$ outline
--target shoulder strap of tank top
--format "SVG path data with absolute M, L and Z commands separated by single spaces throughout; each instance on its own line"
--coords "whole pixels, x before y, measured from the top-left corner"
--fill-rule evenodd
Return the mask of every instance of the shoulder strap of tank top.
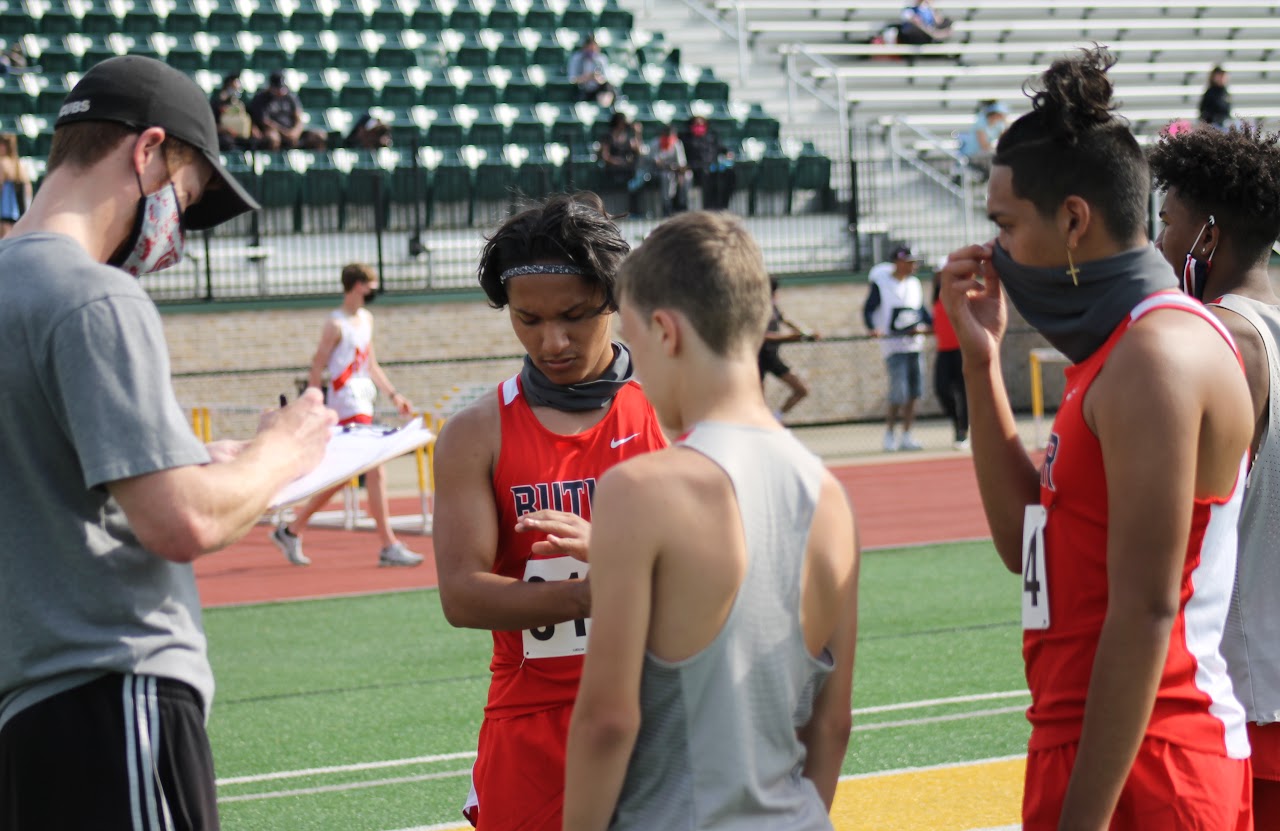
M 1134 307 L 1130 314 L 1130 324 L 1136 323 L 1141 317 L 1152 311 L 1163 309 L 1177 309 L 1194 314 L 1211 324 L 1228 345 L 1239 361 L 1240 354 L 1229 332 L 1221 322 L 1198 301 L 1180 292 L 1168 291 L 1152 295 Z

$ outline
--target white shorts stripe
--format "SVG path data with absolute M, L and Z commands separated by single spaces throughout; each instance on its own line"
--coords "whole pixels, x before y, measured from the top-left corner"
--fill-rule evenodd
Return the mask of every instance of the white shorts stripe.
M 159 751 L 161 722 L 158 711 L 158 680 L 152 676 L 148 681 L 148 700 L 150 731 L 150 746 L 153 756 L 153 763 L 150 773 L 150 779 L 154 785 L 154 790 L 158 800 L 160 809 L 161 828 L 165 831 L 173 831 L 173 824 L 172 817 L 163 788 L 163 784 L 160 777 L 157 755 Z
M 145 798 L 147 828 L 156 831 L 160 828 L 156 797 L 152 784 L 153 773 L 155 766 L 148 716 L 148 702 L 153 692 L 154 679 L 135 675 L 135 703 L 137 714 L 140 767 L 141 771 L 140 782 Z
M 134 675 L 125 675 L 122 682 L 125 730 L 126 762 L 132 826 L 135 831 L 146 831 L 142 822 L 138 776 L 138 751 L 136 737 L 136 710 L 134 700 Z

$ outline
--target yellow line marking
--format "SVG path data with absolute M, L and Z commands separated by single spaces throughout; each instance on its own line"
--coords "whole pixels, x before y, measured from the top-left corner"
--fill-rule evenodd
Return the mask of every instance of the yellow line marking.
M 839 783 L 831 815 L 836 831 L 964 831 L 1012 825 L 1020 821 L 1025 758 L 1013 758 L 847 779 Z

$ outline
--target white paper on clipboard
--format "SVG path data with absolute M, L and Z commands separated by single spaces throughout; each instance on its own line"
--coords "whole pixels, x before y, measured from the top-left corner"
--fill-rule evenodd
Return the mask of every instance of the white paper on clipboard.
M 423 425 L 420 416 L 403 427 L 394 430 L 375 426 L 355 425 L 334 428 L 323 458 L 316 468 L 282 488 L 271 501 L 269 508 L 273 510 L 304 500 L 315 494 L 341 484 L 362 473 L 427 445 L 435 435 Z

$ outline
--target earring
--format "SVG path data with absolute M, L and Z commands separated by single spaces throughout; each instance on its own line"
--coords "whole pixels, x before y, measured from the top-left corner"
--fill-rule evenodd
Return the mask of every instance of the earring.
M 1075 286 L 1079 286 L 1078 278 L 1079 270 L 1075 265 L 1072 258 L 1070 246 L 1066 250 L 1069 267 L 1067 272 L 1071 277 Z

